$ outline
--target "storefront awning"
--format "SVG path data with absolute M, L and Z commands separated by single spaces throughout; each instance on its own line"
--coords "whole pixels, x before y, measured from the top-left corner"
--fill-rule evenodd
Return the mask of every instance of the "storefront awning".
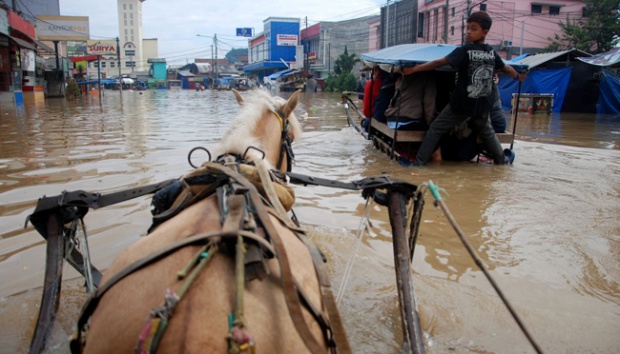
M 20 47 L 29 49 L 34 50 L 36 50 L 36 47 L 32 44 L 22 39 L 16 37 L 10 36 L 10 39 L 19 45 Z
M 284 62 L 280 61 L 262 61 L 264 62 L 255 63 L 247 65 L 243 67 L 243 71 L 255 71 L 273 69 L 288 69 L 288 67 Z

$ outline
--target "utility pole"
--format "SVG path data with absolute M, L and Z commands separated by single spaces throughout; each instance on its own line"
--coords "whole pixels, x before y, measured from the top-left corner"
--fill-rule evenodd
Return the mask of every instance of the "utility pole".
M 121 99 L 122 97 L 122 80 L 121 61 L 120 52 L 119 37 L 116 37 L 117 49 L 117 56 L 119 75 L 119 93 L 121 93 Z
M 449 0 L 446 0 L 445 10 L 444 27 L 444 41 L 447 45 L 448 41 L 448 33 L 449 25 L 448 27 L 449 9 Z
M 307 15 L 305 18 L 305 30 L 304 49 L 304 71 L 308 72 L 309 67 L 308 58 L 308 32 Z
M 214 39 L 215 55 L 215 72 L 216 78 L 220 76 L 219 75 L 217 65 L 218 56 L 217 49 L 217 34 L 214 34 L 213 41 Z
M 469 18 L 471 10 L 471 0 L 467 0 L 466 5 L 466 9 L 463 15 L 462 22 L 462 37 L 461 44 L 462 46 L 465 42 L 465 20 Z
M 522 21 L 521 35 L 520 44 L 520 48 L 519 55 L 522 55 L 523 53 L 523 49 L 524 31 L 524 21 Z
M 389 0 L 386 0 L 386 7 L 385 24 L 386 22 L 385 31 L 385 44 L 384 48 L 387 48 L 389 45 Z

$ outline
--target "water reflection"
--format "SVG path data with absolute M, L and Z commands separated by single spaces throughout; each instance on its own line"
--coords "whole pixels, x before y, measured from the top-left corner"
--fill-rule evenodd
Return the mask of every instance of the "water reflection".
M 345 181 L 384 174 L 418 184 L 431 180 L 446 190 L 447 205 L 478 253 L 546 352 L 614 352 L 620 345 L 617 335 L 620 330 L 620 226 L 616 218 L 620 213 L 620 120 L 616 117 L 580 115 L 518 116 L 515 166 L 499 167 L 462 163 L 441 163 L 414 170 L 390 161 L 348 126 L 338 94 L 303 94 L 297 111 L 305 133 L 300 143 L 295 145 L 295 172 Z M 187 153 L 196 145 L 213 149 L 238 106 L 231 92 L 161 91 L 108 93 L 100 100 L 92 97 L 81 101 L 50 100 L 21 108 L 0 107 L 0 297 L 0 352 L 24 352 L 35 320 L 43 276 L 44 240 L 30 228 L 22 228 L 38 197 L 78 189 L 105 193 L 177 177 L 188 170 Z M 430 353 L 473 352 L 523 353 L 532 351 L 443 216 L 432 204 L 428 196 L 414 261 L 414 285 Z M 399 353 L 400 323 L 392 260 L 391 235 L 385 207 L 375 206 L 371 214 L 372 229 L 359 250 L 341 309 L 354 351 L 367 353 Z M 296 213 L 328 257 L 333 286 L 339 288 L 365 201 L 357 192 L 318 187 L 296 187 Z M 143 236 L 150 223 L 149 198 L 141 198 L 87 214 L 86 220 L 94 263 L 104 269 L 123 248 Z M 66 352 L 65 343 L 83 296 L 74 271 L 65 271 L 66 293 L 53 346 L 57 352 Z

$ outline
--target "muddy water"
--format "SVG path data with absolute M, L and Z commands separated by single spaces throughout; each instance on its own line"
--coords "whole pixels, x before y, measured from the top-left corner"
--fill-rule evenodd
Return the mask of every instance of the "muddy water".
M 516 162 L 509 167 L 446 162 L 416 169 L 401 167 L 374 149 L 348 126 L 337 96 L 321 93 L 304 96 L 296 112 L 303 118 L 304 139 L 294 147 L 297 159 L 294 172 L 347 181 L 384 173 L 418 184 L 431 180 L 443 188 L 448 208 L 542 350 L 548 353 L 617 353 L 620 346 L 620 151 L 620 118 L 588 115 L 520 116 L 517 123 Z M 214 147 L 237 107 L 231 92 L 129 92 L 107 92 L 102 100 L 90 98 L 75 102 L 52 100 L 19 108 L 0 106 L 0 353 L 25 352 L 36 320 L 44 271 L 45 243 L 32 227 L 23 228 L 25 219 L 32 211 L 39 196 L 80 189 L 105 193 L 177 177 L 189 170 L 186 154 L 194 146 Z M 534 351 L 460 242 L 444 215 L 434 208 L 428 194 L 413 265 L 413 282 L 429 353 L 529 353 Z M 399 353 L 401 338 L 390 231 L 385 207 L 373 206 L 370 232 L 363 235 L 340 307 L 353 348 L 358 353 Z M 329 269 L 335 291 L 341 286 L 365 202 L 358 193 L 320 187 L 297 187 L 296 214 L 329 258 Z M 86 218 L 93 261 L 99 268 L 106 268 L 120 251 L 143 235 L 150 224 L 149 198 L 141 198 L 89 213 Z M 68 352 L 66 341 L 85 296 L 78 275 L 66 265 L 60 311 L 48 352 Z

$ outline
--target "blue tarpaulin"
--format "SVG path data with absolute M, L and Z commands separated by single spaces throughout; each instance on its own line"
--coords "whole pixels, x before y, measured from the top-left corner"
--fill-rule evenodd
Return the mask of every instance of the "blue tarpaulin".
M 600 86 L 597 114 L 613 114 L 617 115 L 620 114 L 620 78 L 612 72 L 608 70 L 602 70 L 602 76 L 599 84 Z
M 540 94 L 554 94 L 554 102 L 552 112 L 560 112 L 564 101 L 571 74 L 571 68 L 561 68 L 559 69 L 533 70 L 527 74 L 526 79 L 522 82 L 521 93 Z M 500 75 L 500 79 L 498 86 L 500 92 L 502 104 L 502 109 L 507 110 L 511 109 L 512 94 L 518 92 L 518 81 L 504 75 Z

